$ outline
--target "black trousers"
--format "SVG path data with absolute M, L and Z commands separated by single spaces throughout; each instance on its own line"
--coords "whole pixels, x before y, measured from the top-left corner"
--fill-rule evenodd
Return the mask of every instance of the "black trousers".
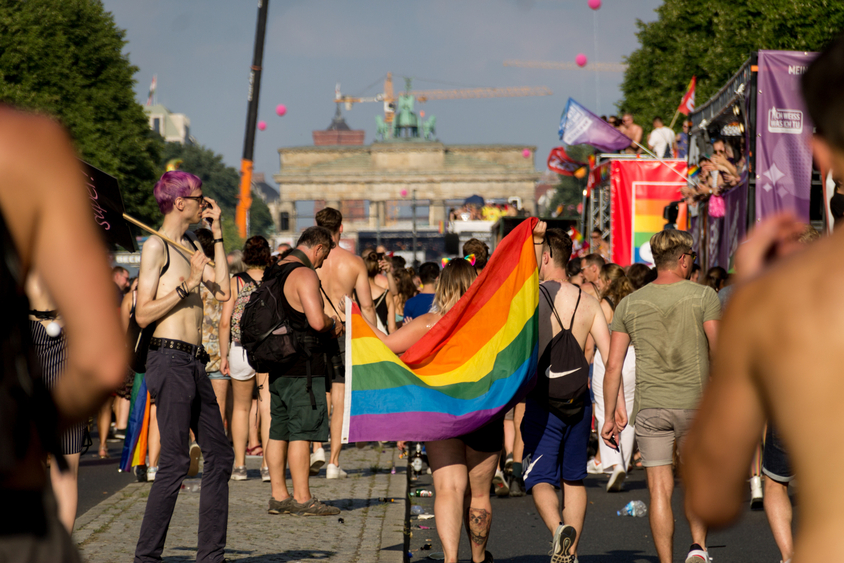
M 226 542 L 228 510 L 228 485 L 234 460 L 233 450 L 226 437 L 215 394 L 206 373 L 204 363 L 184 352 L 164 348 L 150 351 L 147 361 L 146 381 L 151 395 L 156 401 L 161 443 L 159 469 L 149 495 L 134 559 L 136 563 L 160 562 L 169 525 L 182 483 L 189 469 L 189 429 L 193 430 L 204 457 L 204 464 L 200 497 L 197 563 L 218 563 L 223 561 Z

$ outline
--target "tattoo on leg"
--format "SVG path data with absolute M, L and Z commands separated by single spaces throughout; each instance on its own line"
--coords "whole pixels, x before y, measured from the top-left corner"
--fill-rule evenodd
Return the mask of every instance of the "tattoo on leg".
M 488 539 L 491 525 L 491 512 L 482 509 L 469 508 L 467 518 L 468 529 L 469 535 L 473 543 L 480 546 L 485 545 Z

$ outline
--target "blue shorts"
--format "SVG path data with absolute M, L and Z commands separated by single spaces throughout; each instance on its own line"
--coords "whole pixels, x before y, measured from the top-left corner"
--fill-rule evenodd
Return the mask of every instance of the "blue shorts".
M 788 455 L 781 440 L 780 435 L 774 427 L 772 421 L 769 420 L 764 444 L 762 470 L 764 474 L 775 481 L 782 483 L 787 483 L 794 479 L 794 474 L 789 459 Z
M 231 380 L 231 377 L 227 375 L 222 374 L 222 372 L 218 370 L 219 371 L 215 371 L 209 372 L 207 374 L 209 378 L 209 379 L 216 380 Z
M 521 430 L 524 446 L 523 476 L 527 491 L 539 483 L 547 483 L 557 487 L 561 487 L 561 481 L 577 481 L 585 479 L 587 475 L 587 449 L 591 430 L 592 404 L 587 401 L 581 416 L 565 422 L 539 405 L 536 401 L 529 398 L 526 401 L 525 413 L 521 426 Z

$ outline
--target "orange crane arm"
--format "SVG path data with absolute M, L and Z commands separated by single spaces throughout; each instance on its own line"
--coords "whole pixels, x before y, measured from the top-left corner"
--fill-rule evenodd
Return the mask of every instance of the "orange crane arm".
M 573 62 L 537 61 L 504 60 L 503 66 L 552 69 L 571 70 L 592 70 L 600 72 L 624 72 L 629 65 L 621 63 L 613 63 L 591 62 L 584 67 L 579 67 Z

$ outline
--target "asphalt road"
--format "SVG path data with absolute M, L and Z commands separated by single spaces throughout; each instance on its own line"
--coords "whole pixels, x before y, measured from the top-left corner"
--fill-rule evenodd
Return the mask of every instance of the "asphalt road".
M 625 491 L 608 494 L 605 490 L 607 477 L 590 475 L 586 480 L 588 505 L 583 535 L 578 550 L 578 560 L 583 563 L 658 563 L 647 518 L 620 517 L 615 513 L 628 502 L 637 499 L 648 502 L 648 497 L 644 470 L 631 472 L 625 484 Z M 488 548 L 497 563 L 536 563 L 549 561 L 551 535 L 537 513 L 532 496 L 519 498 L 492 498 L 493 522 Z M 731 528 L 712 532 L 706 542 L 713 562 L 775 563 L 781 560 L 763 511 L 752 511 L 748 508 L 738 523 Z M 419 525 L 436 528 L 435 519 L 419 520 L 411 516 L 411 562 L 423 560 L 442 549 L 435 529 L 420 529 Z M 673 501 L 675 521 L 674 561 L 684 561 L 691 541 L 688 525 L 682 512 L 682 490 L 677 486 Z M 463 532 L 459 556 L 461 561 L 471 562 L 468 540 Z M 431 476 L 421 475 L 411 487 L 434 490 Z M 433 498 L 413 498 L 411 503 L 421 505 L 426 513 L 433 514 Z M 420 549 L 427 543 L 431 549 Z M 746 497 L 749 505 L 749 485 Z
M 124 441 L 107 441 L 110 458 L 100 460 L 97 454 L 99 441 L 96 425 L 92 435 L 93 444 L 86 453 L 82 455 L 80 462 L 78 485 L 79 497 L 77 515 L 80 516 L 99 503 L 123 488 L 128 484 L 136 481 L 133 473 L 124 473 L 117 471 Z

